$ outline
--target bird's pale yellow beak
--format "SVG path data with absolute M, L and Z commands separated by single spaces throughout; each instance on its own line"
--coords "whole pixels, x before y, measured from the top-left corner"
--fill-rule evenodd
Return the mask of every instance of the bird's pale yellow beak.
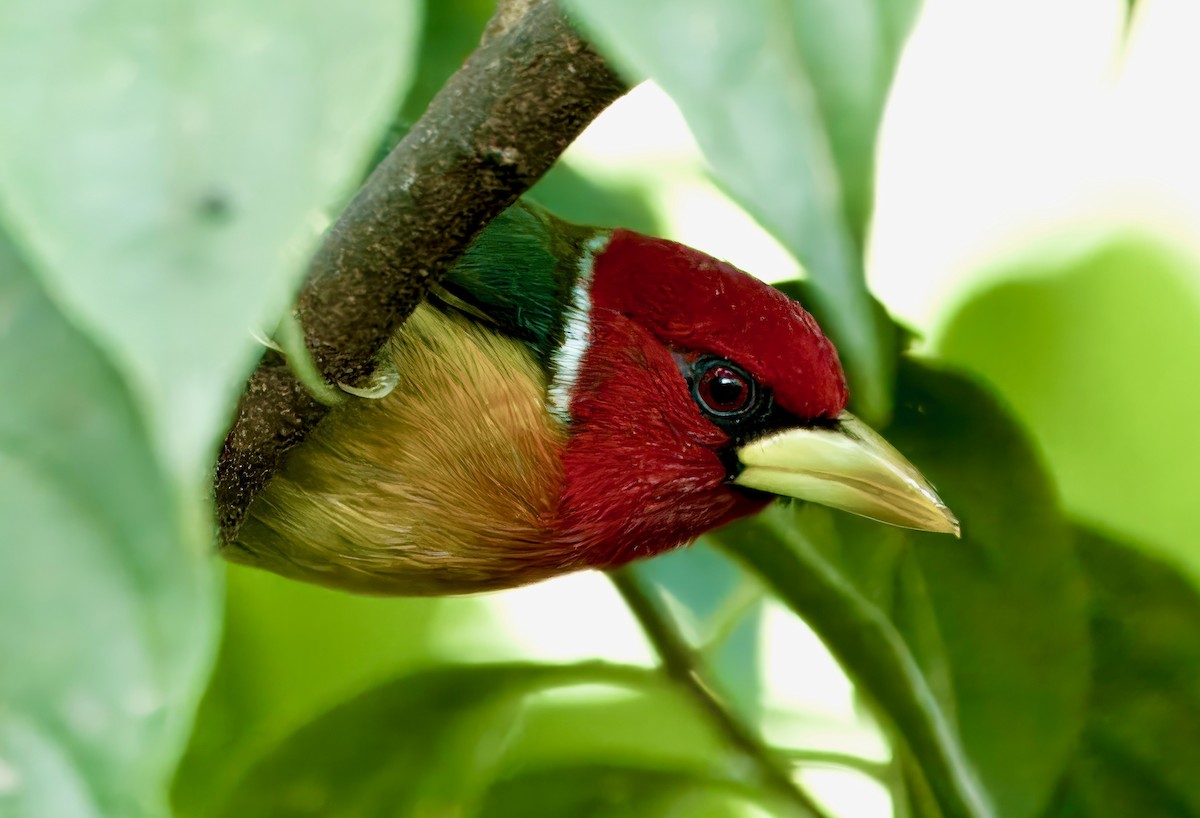
M 902 527 L 960 535 L 959 523 L 928 482 L 907 459 L 865 424 L 849 413 L 843 413 L 832 426 L 788 429 L 748 443 L 736 452 L 743 469 L 734 480 L 734 484 L 770 493 L 814 502 Z

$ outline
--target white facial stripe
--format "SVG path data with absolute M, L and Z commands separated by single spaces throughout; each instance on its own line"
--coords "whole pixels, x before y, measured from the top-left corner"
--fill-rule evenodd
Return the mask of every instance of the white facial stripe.
M 548 402 L 551 413 L 565 424 L 570 422 L 570 402 L 591 338 L 591 303 L 590 294 L 595 254 L 606 245 L 610 237 L 607 232 L 591 239 L 584 244 L 578 277 L 572 290 L 571 303 L 566 307 L 563 342 L 553 356 L 554 374 L 548 390 Z

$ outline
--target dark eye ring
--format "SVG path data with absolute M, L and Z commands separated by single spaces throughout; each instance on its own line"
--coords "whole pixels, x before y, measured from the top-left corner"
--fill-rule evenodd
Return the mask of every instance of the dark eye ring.
M 701 409 L 716 419 L 735 419 L 752 412 L 758 403 L 758 389 L 753 377 L 732 362 L 722 358 L 706 357 L 698 360 L 693 364 L 691 382 L 693 396 Z

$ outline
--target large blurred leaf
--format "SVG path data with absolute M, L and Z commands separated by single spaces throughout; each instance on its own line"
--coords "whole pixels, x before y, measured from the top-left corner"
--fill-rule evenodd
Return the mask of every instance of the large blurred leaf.
M 57 746 L 54 740 L 10 712 L 0 717 L 0 773 L 3 777 L 3 791 L 0 795 L 0 813 L 8 818 L 19 818 L 23 816 L 59 816 L 66 818 L 100 818 L 101 813 L 90 792 L 87 782 L 83 780 L 62 747 Z
M 155 457 L 135 403 L 116 369 L 57 312 L 13 249 L 0 234 L 0 375 L 6 385 L 0 405 L 0 771 L 0 815 L 15 818 L 158 815 L 163 809 L 163 791 L 186 734 L 214 638 L 214 588 L 205 540 L 185 530 L 177 500 Z
M 326 816 L 335 810 L 339 818 L 384 815 L 388 816 L 471 814 L 498 770 L 524 696 L 540 689 L 563 685 L 615 685 L 626 688 L 655 687 L 658 683 L 649 671 L 598 664 L 568 666 L 500 665 L 442 668 L 402 678 L 379 687 L 336 708 L 296 732 L 250 771 L 219 814 L 232 816 Z
M 172 796 L 176 814 L 185 818 L 210 818 L 240 775 L 275 743 L 331 707 L 416 666 L 436 661 L 447 646 L 436 644 L 431 627 L 437 614 L 448 606 L 462 607 L 469 600 L 391 599 L 356 596 L 289 580 L 255 569 L 229 565 L 224 637 L 214 676 L 197 715 L 197 725 L 175 781 Z
M 908 743 L 947 816 L 988 815 L 1022 818 L 1041 814 L 1082 726 L 1088 657 L 1084 587 L 1072 552 L 1070 532 L 1059 515 L 1051 488 L 1023 435 L 987 395 L 965 380 L 910 362 L 900 369 L 897 413 L 886 435 L 932 479 L 963 522 L 964 541 L 896 529 L 810 506 L 797 513 L 781 508 L 718 533 L 720 543 L 757 573 L 819 633 L 859 686 L 877 703 Z
M 1177 818 L 1200 815 L 1200 690 L 1200 594 L 1169 566 L 1095 533 L 1080 532 L 1080 554 L 1092 587 L 1091 615 L 1093 642 L 1092 690 L 1089 717 L 1083 741 L 1050 816 L 1070 814 L 1090 818 Z
M 100 4 L 73 0 L 8 0 L 0 5 L 0 145 L 0 193 L 49 293 L 106 349 L 129 382 L 153 435 L 177 477 L 198 482 L 206 472 L 214 442 L 255 350 L 248 330 L 266 324 L 281 309 L 316 237 L 314 214 L 350 183 L 406 83 L 417 0 L 373 0 L 337 5 L 311 0 L 213 0 L 114 0 Z
M 29 265 L 19 269 L 13 252 L 0 259 L 0 375 L 8 385 L 0 412 L 0 738 L 3 766 L 14 771 L 2 795 L 4 815 L 159 815 L 165 810 L 163 790 L 182 744 L 215 629 L 208 516 L 202 497 L 212 451 L 254 349 L 248 331 L 280 308 L 315 236 L 312 214 L 347 183 L 404 82 L 414 3 L 374 0 L 340 9 L 309 1 L 252 3 L 119 0 L 109 3 L 16 1 L 0 4 L 0 108 L 15 115 L 0 117 L 0 212 Z
M 513 775 L 535 769 L 568 766 L 634 765 L 646 768 L 666 768 L 689 771 L 698 775 L 710 775 L 730 762 L 729 752 L 707 718 L 699 714 L 694 702 L 660 674 L 652 674 L 641 687 L 599 691 L 585 688 L 552 690 L 532 698 L 522 716 L 519 734 L 506 758 L 503 773 Z M 738 763 L 737 772 L 754 774 Z
M 662 0 L 568 0 L 605 52 L 635 76 L 651 76 L 677 101 L 719 180 L 755 217 L 801 259 L 813 277 L 831 318 L 828 328 L 849 367 L 855 398 L 868 415 L 887 415 L 892 353 L 877 336 L 862 272 L 863 241 L 871 213 L 876 132 L 900 50 L 918 5 L 914 0 Z
M 1188 564 L 1194 577 L 1200 579 L 1200 552 L 1195 535 L 1200 529 L 1200 504 L 1194 501 L 1200 450 L 1200 423 L 1196 423 L 1200 382 L 1192 373 L 1200 356 L 1200 263 L 1151 239 L 1129 236 L 1082 254 L 1065 252 L 1061 246 L 1045 247 L 1031 260 L 994 271 L 995 285 L 974 294 L 949 320 L 936 341 L 940 354 L 989 378 L 1032 432 L 1056 476 L 1067 508 L 1078 517 L 1110 530 L 1134 533 L 1139 541 Z

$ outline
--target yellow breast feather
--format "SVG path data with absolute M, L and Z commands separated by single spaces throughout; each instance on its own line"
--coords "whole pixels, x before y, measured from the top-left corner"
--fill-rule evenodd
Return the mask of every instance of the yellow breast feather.
M 400 380 L 388 396 L 376 400 L 351 397 L 331 413 L 288 461 L 253 505 L 236 544 L 227 548 L 227 557 L 310 581 L 367 593 L 412 594 L 461 593 L 522 584 L 548 576 L 563 564 L 562 550 L 551 547 L 555 511 L 562 489 L 561 453 L 566 434 L 546 406 L 546 376 L 525 344 L 486 330 L 465 316 L 424 304 L 404 324 L 389 346 Z

